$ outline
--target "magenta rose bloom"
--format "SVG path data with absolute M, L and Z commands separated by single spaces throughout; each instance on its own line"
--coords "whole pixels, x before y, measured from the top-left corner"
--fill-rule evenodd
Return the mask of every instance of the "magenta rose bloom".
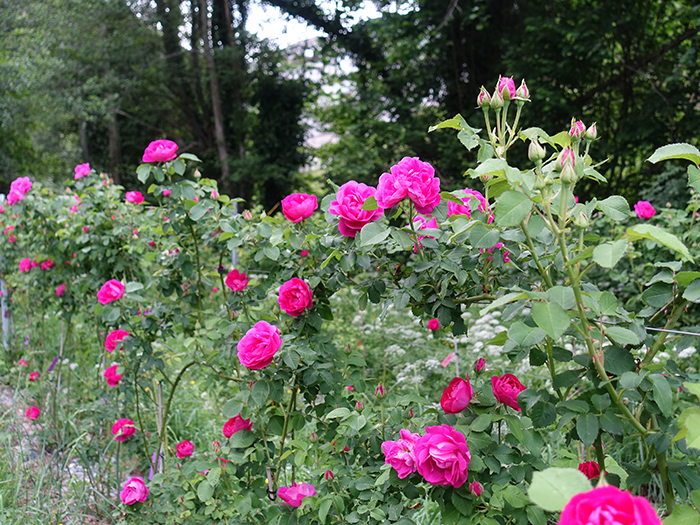
M 43 261 L 40 265 L 41 270 L 48 270 L 54 267 L 55 267 L 55 263 L 53 260 L 49 259 L 47 261 Z
M 144 482 L 142 477 L 132 477 L 124 485 L 124 489 L 119 493 L 123 504 L 128 505 L 132 505 L 138 502 L 146 502 L 149 491 Z
M 41 375 L 37 372 L 33 372 L 29 374 L 29 380 L 30 382 L 34 382 L 38 380 L 40 376 Z
M 19 202 L 24 199 L 24 194 L 16 190 L 12 190 L 8 193 L 6 201 L 7 200 L 8 205 L 13 205 Z
M 313 306 L 312 291 L 307 283 L 301 279 L 297 278 L 292 278 L 280 287 L 278 301 L 281 309 L 291 316 L 296 317 L 300 316 L 306 309 L 310 309 Z
M 303 193 L 294 193 L 284 198 L 281 202 L 283 214 L 288 220 L 294 223 L 298 223 L 307 218 L 311 217 L 318 206 L 316 196 Z
M 456 488 L 460 487 L 466 482 L 468 474 L 468 467 L 471 457 L 464 435 L 450 426 L 444 425 L 438 426 L 426 427 L 427 434 L 421 437 L 414 445 L 414 454 L 417 466 L 417 471 L 430 483 L 434 485 L 450 485 Z
M 32 262 L 30 258 L 23 258 L 19 263 L 19 271 L 21 272 L 25 272 L 29 271 L 32 267 Z
M 475 362 L 474 367 L 474 369 L 476 373 L 480 373 L 484 368 L 485 366 L 485 362 L 484 358 L 480 358 Z
M 376 196 L 379 207 L 386 209 L 398 204 L 405 197 L 410 198 L 419 214 L 430 214 L 440 201 L 440 180 L 435 176 L 434 169 L 429 163 L 421 161 L 418 157 L 404 157 L 398 164 L 390 168 L 390 173 L 385 173 L 380 176 Z
M 281 347 L 282 341 L 277 327 L 269 324 L 265 321 L 258 321 L 245 335 L 239 342 L 237 346 L 239 359 L 243 365 L 252 370 L 260 369 L 269 365 L 272 361 L 276 352 Z
M 644 220 L 652 218 L 656 214 L 656 210 L 653 207 L 649 201 L 639 201 L 634 205 L 634 209 L 639 218 Z
M 27 409 L 26 413 L 26 417 L 30 419 L 31 420 L 36 420 L 38 417 L 41 411 L 38 407 L 32 406 L 31 406 Z
M 140 204 L 144 202 L 144 198 L 141 192 L 135 191 L 131 191 L 133 192 L 127 192 L 125 198 L 126 196 L 126 201 L 127 201 L 134 204 Z
M 193 453 L 194 449 L 194 445 L 190 441 L 186 440 L 176 445 L 176 456 L 179 458 L 190 457 Z
M 120 282 L 114 279 L 111 279 L 105 283 L 97 293 L 97 297 L 99 302 L 104 305 L 120 299 L 124 295 L 125 286 Z
M 434 332 L 440 329 L 440 323 L 438 319 L 437 318 L 433 318 L 428 321 L 428 329 Z
M 584 474 L 590 480 L 599 477 L 600 473 L 600 467 L 596 461 L 591 461 L 587 462 L 583 462 L 578 465 L 578 470 Z
M 386 441 L 382 443 L 381 448 L 385 456 L 385 462 L 393 467 L 397 472 L 399 478 L 402 479 L 417 471 L 416 462 L 414 454 L 414 446 L 420 437 L 420 434 L 414 434 L 404 428 L 400 432 L 400 441 Z
M 64 294 L 66 289 L 66 285 L 64 284 L 62 284 L 57 287 L 55 292 L 58 297 L 60 297 Z
M 461 412 L 466 409 L 474 395 L 473 389 L 470 383 L 468 375 L 466 381 L 458 376 L 452 380 L 444 391 L 441 400 L 441 405 L 444 411 L 449 414 L 455 414 Z
M 117 386 L 123 374 L 116 373 L 119 365 L 114 365 L 107 368 L 103 375 L 106 379 L 109 386 Z
M 169 140 L 157 140 L 150 143 L 144 152 L 142 160 L 144 163 L 155 162 L 165 162 L 175 158 L 178 147 L 176 143 Z
M 495 398 L 500 402 L 518 411 L 522 411 L 518 404 L 517 397 L 520 392 L 526 389 L 514 375 L 510 374 L 505 374 L 502 376 L 492 376 L 492 388 Z
M 380 218 L 383 213 L 383 209 L 377 209 L 372 211 L 362 210 L 362 207 L 369 196 L 375 196 L 377 191 L 375 188 L 355 181 L 349 181 L 341 186 L 338 191 L 336 196 L 336 200 L 332 201 L 328 212 L 341 217 L 338 227 L 341 234 L 345 236 L 354 238 L 359 231 L 367 224 Z
M 471 220 L 471 209 L 469 205 L 470 200 L 476 198 L 479 202 L 477 209 L 483 213 L 488 215 L 488 224 L 492 223 L 494 219 L 494 215 L 490 208 L 487 199 L 479 192 L 466 187 L 463 191 L 468 194 L 467 197 L 463 197 L 459 199 L 464 203 L 463 205 L 457 204 L 451 201 L 448 201 L 448 217 L 454 215 L 465 215 Z
M 241 291 L 247 288 L 249 280 L 245 273 L 240 273 L 236 268 L 227 274 L 225 281 L 226 286 L 230 288 L 233 291 Z
M 280 487 L 278 491 L 278 496 L 285 502 L 281 505 L 289 505 L 295 507 L 299 507 L 305 497 L 309 497 L 316 496 L 316 490 L 313 485 L 305 483 L 293 483 L 292 487 Z
M 127 331 L 119 329 L 113 331 L 106 337 L 105 344 L 106 348 L 110 353 L 116 349 L 118 343 L 122 341 L 125 338 L 130 335 Z
M 82 164 L 76 165 L 74 170 L 75 174 L 75 175 L 74 179 L 77 180 L 81 178 L 90 174 L 91 169 L 89 163 L 86 163 Z
M 577 494 L 567 503 L 562 512 L 558 525 L 588 525 L 592 524 L 631 525 L 661 525 L 661 521 L 649 501 L 642 497 L 636 497 L 627 492 L 612 486 L 604 486 L 585 492 Z
M 112 428 L 112 433 L 115 437 L 116 441 L 126 441 L 127 438 L 135 434 L 135 430 L 136 431 L 134 422 L 132 420 L 124 418 L 125 419 L 120 419 L 115 422 Z
M 497 91 L 500 93 L 504 100 L 508 100 L 513 99 L 516 95 L 516 90 L 514 81 L 512 77 L 506 77 L 500 76 L 497 85 Z
M 223 433 L 226 438 L 230 438 L 232 435 L 241 430 L 245 430 L 252 431 L 252 426 L 251 419 L 243 419 L 240 414 L 233 418 L 229 419 L 225 424 L 223 428 Z
M 16 191 L 22 195 L 22 198 L 32 187 L 32 183 L 28 177 L 20 177 L 16 179 L 11 183 L 11 191 Z

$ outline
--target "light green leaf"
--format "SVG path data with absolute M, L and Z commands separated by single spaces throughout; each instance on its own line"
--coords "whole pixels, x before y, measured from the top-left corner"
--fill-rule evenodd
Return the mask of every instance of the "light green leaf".
M 229 440 L 229 446 L 233 448 L 246 448 L 253 444 L 255 439 L 255 435 L 251 431 L 247 430 L 239 430 L 233 434 Z
M 150 175 L 151 169 L 151 164 L 141 164 L 137 169 L 137 177 L 141 183 L 145 184 L 148 179 Z
M 189 215 L 192 220 L 197 221 L 203 217 L 207 212 L 208 208 L 202 201 L 193 206 L 190 210 Z
M 362 207 L 360 208 L 363 210 L 369 211 L 373 211 L 380 208 L 379 207 L 377 201 L 375 197 L 376 196 L 369 195 L 371 196 L 367 197 Z
M 681 254 L 682 258 L 693 262 L 693 259 L 685 245 L 673 234 L 653 225 L 647 224 L 639 224 L 628 229 L 626 235 L 633 241 L 638 240 L 643 238 L 653 240 Z
M 499 197 L 496 205 L 495 214 L 496 222 L 499 226 L 507 228 L 519 225 L 528 215 L 533 205 L 533 203 L 527 196 L 520 192 L 516 191 L 507 191 Z
M 536 324 L 549 335 L 552 339 L 556 341 L 565 333 L 571 322 L 569 317 L 563 309 L 557 303 L 550 303 L 543 301 L 535 301 L 532 307 L 532 317 Z
M 664 306 L 673 299 L 673 290 L 670 285 L 663 283 L 656 283 L 643 292 L 641 297 L 644 302 L 649 305 L 658 308 L 660 308 Z
M 688 186 L 692 187 L 696 191 L 700 191 L 700 170 L 697 166 L 689 165 L 688 168 Z
M 531 501 L 545 510 L 551 512 L 561 512 L 566 504 L 574 495 L 591 490 L 591 484 L 584 474 L 575 469 L 558 468 L 554 467 L 533 474 L 532 482 L 528 490 L 528 495 Z
M 681 286 L 686 287 L 691 284 L 691 282 L 697 279 L 700 279 L 700 272 L 694 271 L 688 271 L 684 272 L 676 273 L 676 282 Z
M 687 287 L 683 294 L 683 298 L 687 300 L 695 303 L 700 302 L 700 280 L 695 280 Z
M 508 338 L 515 342 L 520 346 L 526 348 L 537 344 L 543 340 L 547 334 L 541 328 L 529 326 L 520 321 L 514 321 L 508 331 Z
M 628 219 L 631 213 L 627 201 L 621 196 L 615 195 L 600 201 L 598 201 L 596 207 L 612 220 L 617 221 L 622 221 Z
M 594 443 L 598 435 L 599 429 L 599 425 L 597 417 L 591 413 L 582 414 L 578 417 L 576 425 L 577 432 L 581 440 L 585 445 L 589 446 Z
M 332 503 L 332 499 L 325 499 L 321 504 L 319 508 L 319 520 L 323 523 L 325 523 L 326 519 Z
M 593 251 L 593 260 L 599 265 L 604 268 L 612 269 L 626 253 L 629 243 L 626 239 L 621 239 L 614 242 L 606 242 L 596 247 Z
M 327 414 L 326 418 L 328 419 L 341 418 L 346 417 L 350 415 L 350 410 L 344 407 L 340 407 L 333 410 L 329 413 Z
M 659 374 L 651 374 L 647 377 L 653 382 L 653 394 L 654 400 L 663 414 L 668 417 L 671 416 L 673 407 L 673 398 L 672 391 L 665 377 Z
M 687 505 L 676 505 L 670 516 L 666 517 L 663 521 L 663 525 L 700 525 L 700 513 L 693 508 Z
M 391 230 L 385 223 L 377 222 L 371 222 L 363 227 L 359 234 L 359 246 L 372 246 L 378 244 L 386 239 L 391 234 Z
M 492 248 L 499 242 L 499 231 L 496 229 L 490 229 L 480 223 L 476 223 L 470 231 L 470 237 L 469 235 L 470 242 L 474 248 L 480 248 L 487 249 Z
M 205 502 L 212 498 L 214 490 L 213 486 L 205 480 L 204 480 L 199 483 L 197 490 L 197 495 L 201 502 Z
M 640 343 L 639 337 L 631 330 L 618 326 L 610 326 L 605 329 L 606 336 L 614 343 L 621 346 L 630 345 L 636 345 Z
M 652 163 L 673 159 L 682 159 L 690 161 L 697 165 L 700 165 L 700 151 L 693 145 L 686 143 L 674 143 L 658 148 L 647 160 Z
M 140 290 L 144 288 L 143 284 L 139 282 L 131 281 L 133 282 L 128 282 L 125 287 L 126 294 L 127 293 L 131 293 Z
M 683 385 L 688 391 L 695 395 L 700 399 L 700 383 L 696 383 L 684 382 Z

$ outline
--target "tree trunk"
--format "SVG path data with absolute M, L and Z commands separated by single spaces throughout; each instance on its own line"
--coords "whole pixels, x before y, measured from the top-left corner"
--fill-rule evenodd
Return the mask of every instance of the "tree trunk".
M 80 141 L 82 157 L 83 162 L 89 163 L 89 153 L 87 128 L 87 124 L 85 120 L 80 121 L 79 131 Z
M 215 128 L 215 137 L 219 158 L 221 165 L 221 180 L 223 188 L 228 188 L 231 183 L 230 169 L 228 163 L 228 157 L 224 134 L 223 119 L 219 86 L 217 73 L 213 53 L 212 43 L 210 38 L 211 30 L 208 17 L 207 0 L 199 0 L 202 33 L 204 42 L 204 53 L 209 71 L 210 83 L 210 89 Z

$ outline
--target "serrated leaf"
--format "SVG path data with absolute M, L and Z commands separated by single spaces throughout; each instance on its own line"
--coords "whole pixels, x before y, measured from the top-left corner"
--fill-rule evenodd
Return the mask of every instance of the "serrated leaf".
M 647 224 L 639 224 L 627 229 L 627 236 L 633 241 L 644 238 L 655 241 L 682 255 L 683 258 L 693 262 L 693 258 L 690 254 L 686 246 L 673 234 L 653 225 Z
M 527 348 L 539 343 L 547 335 L 541 328 L 535 327 L 531 327 L 520 321 L 515 321 L 508 330 L 508 338 L 515 342 L 520 346 Z
M 617 346 L 607 346 L 604 351 L 604 366 L 605 370 L 612 374 L 621 375 L 626 372 L 635 370 L 636 366 L 634 358 L 628 350 Z
M 532 482 L 528 490 L 528 495 L 531 501 L 545 510 L 551 512 L 561 512 L 570 499 L 577 494 L 591 490 L 591 484 L 584 474 L 575 469 L 569 469 L 552 467 L 540 472 L 533 473 Z
M 606 242 L 596 247 L 593 251 L 592 257 L 595 262 L 602 267 L 610 269 L 614 267 L 625 254 L 628 248 L 629 244 L 626 239 L 621 239 L 614 242 Z
M 644 302 L 649 305 L 658 308 L 660 308 L 664 306 L 673 299 L 673 290 L 672 286 L 665 283 L 656 283 L 644 291 L 641 297 Z
M 694 163 L 696 165 L 700 165 L 700 151 L 693 145 L 686 143 L 674 143 L 658 148 L 647 160 L 652 163 L 673 159 L 680 159 L 687 160 Z
M 490 229 L 481 223 L 476 223 L 471 230 L 469 237 L 471 245 L 475 248 L 489 249 L 494 247 L 498 243 L 500 234 L 498 230 L 494 229 Z
M 248 430 L 239 430 L 233 434 L 229 440 L 229 446 L 232 448 L 246 448 L 253 444 L 255 437 L 254 433 Z
M 691 282 L 686 289 L 683 294 L 683 298 L 687 300 L 695 303 L 700 302 L 700 280 L 696 280 Z
M 363 227 L 359 234 L 358 234 L 360 246 L 372 246 L 378 244 L 386 239 L 390 235 L 391 231 L 389 227 L 385 224 L 380 222 L 371 222 Z
M 213 495 L 214 489 L 211 484 L 204 480 L 199 483 L 197 490 L 197 495 L 201 502 L 205 502 L 211 499 Z
M 622 221 L 628 219 L 631 213 L 627 201 L 622 196 L 614 195 L 596 203 L 596 207 L 612 220 L 617 221 Z
M 360 208 L 363 210 L 369 211 L 373 211 L 380 208 L 379 207 L 375 196 L 370 195 L 366 199 L 362 207 Z
M 653 394 L 654 400 L 663 414 L 668 417 L 671 416 L 673 407 L 673 395 L 669 384 L 665 377 L 659 374 L 650 374 L 647 378 L 653 382 Z
M 582 414 L 578 417 L 576 425 L 577 432 L 581 440 L 585 445 L 589 446 L 593 444 L 598 436 L 599 428 L 598 418 L 593 413 L 588 413 L 586 414 Z
M 610 326 L 605 329 L 605 334 L 612 342 L 620 346 L 633 345 L 637 345 L 641 342 L 636 334 L 631 330 L 618 326 Z
M 563 309 L 557 303 L 550 303 L 543 301 L 535 301 L 532 306 L 532 317 L 536 324 L 550 336 L 555 341 L 559 339 L 565 332 L 569 326 L 571 321 L 569 317 Z
M 533 205 L 533 203 L 527 196 L 520 192 L 516 191 L 505 191 L 499 198 L 496 204 L 495 213 L 496 223 L 503 228 L 518 226 L 528 215 Z

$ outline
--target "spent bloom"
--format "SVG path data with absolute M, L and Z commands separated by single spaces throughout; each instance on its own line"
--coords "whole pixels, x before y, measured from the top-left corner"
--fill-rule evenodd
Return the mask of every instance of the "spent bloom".
M 55 267 L 55 263 L 52 259 L 48 259 L 48 260 L 42 262 L 40 265 L 41 270 L 48 270 L 54 267 Z
M 75 166 L 74 170 L 75 174 L 74 179 L 77 180 L 81 178 L 90 174 L 91 169 L 89 163 L 83 163 L 85 164 L 80 164 Z
M 223 433 L 226 438 L 230 438 L 232 435 L 241 430 L 245 430 L 252 431 L 252 426 L 251 419 L 243 419 L 240 414 L 228 420 L 224 425 L 223 429 Z
M 285 218 L 294 223 L 298 223 L 307 218 L 311 217 L 318 206 L 317 200 L 316 196 L 303 193 L 295 193 L 286 197 L 281 201 L 282 209 Z
M 119 493 L 123 504 L 128 505 L 132 505 L 138 502 L 146 502 L 149 491 L 144 482 L 142 477 L 132 477 L 124 485 L 124 489 Z
M 257 370 L 268 366 L 273 360 L 275 354 L 281 346 L 282 342 L 278 328 L 264 321 L 258 321 L 245 335 L 239 342 L 237 346 L 238 354 L 239 359 L 243 365 L 252 370 Z
M 157 140 L 150 143 L 145 150 L 143 156 L 142 160 L 144 163 L 157 162 L 163 162 L 171 160 L 175 158 L 178 147 L 175 142 L 168 140 Z
M 309 497 L 316 496 L 316 490 L 313 484 L 301 483 L 293 483 L 293 485 L 289 487 L 280 487 L 277 494 L 285 502 L 281 505 L 289 505 L 293 507 L 299 507 L 305 497 Z
M 115 440 L 122 442 L 127 440 L 127 438 L 135 434 L 136 429 L 133 420 L 124 418 L 118 420 L 113 424 L 112 429 L 112 434 L 115 435 Z
M 381 448 L 385 456 L 385 463 L 391 465 L 397 472 L 398 477 L 402 479 L 417 471 L 416 462 L 414 452 L 414 445 L 420 438 L 420 434 L 414 434 L 404 428 L 400 432 L 400 441 L 386 441 L 382 443 Z
M 332 201 L 329 209 L 329 213 L 341 217 L 338 226 L 340 233 L 345 236 L 354 238 L 359 231 L 367 224 L 380 218 L 384 211 L 380 208 L 371 211 L 361 209 L 369 196 L 376 196 L 377 191 L 376 188 L 354 181 L 350 181 L 340 186 L 336 195 L 336 200 Z
M 441 199 L 440 192 L 440 179 L 436 177 L 434 168 L 427 162 L 423 162 L 417 157 L 405 157 L 395 165 L 390 168 L 390 172 L 382 174 L 379 179 L 376 196 L 379 207 L 385 209 L 391 208 L 407 197 L 412 201 L 419 214 L 430 214 L 439 203 Z
M 639 218 L 644 220 L 652 218 L 657 212 L 649 201 L 638 201 L 634 206 L 634 210 Z
M 29 376 L 29 381 L 32 382 L 37 381 L 39 378 L 39 373 L 37 372 L 31 372 Z

